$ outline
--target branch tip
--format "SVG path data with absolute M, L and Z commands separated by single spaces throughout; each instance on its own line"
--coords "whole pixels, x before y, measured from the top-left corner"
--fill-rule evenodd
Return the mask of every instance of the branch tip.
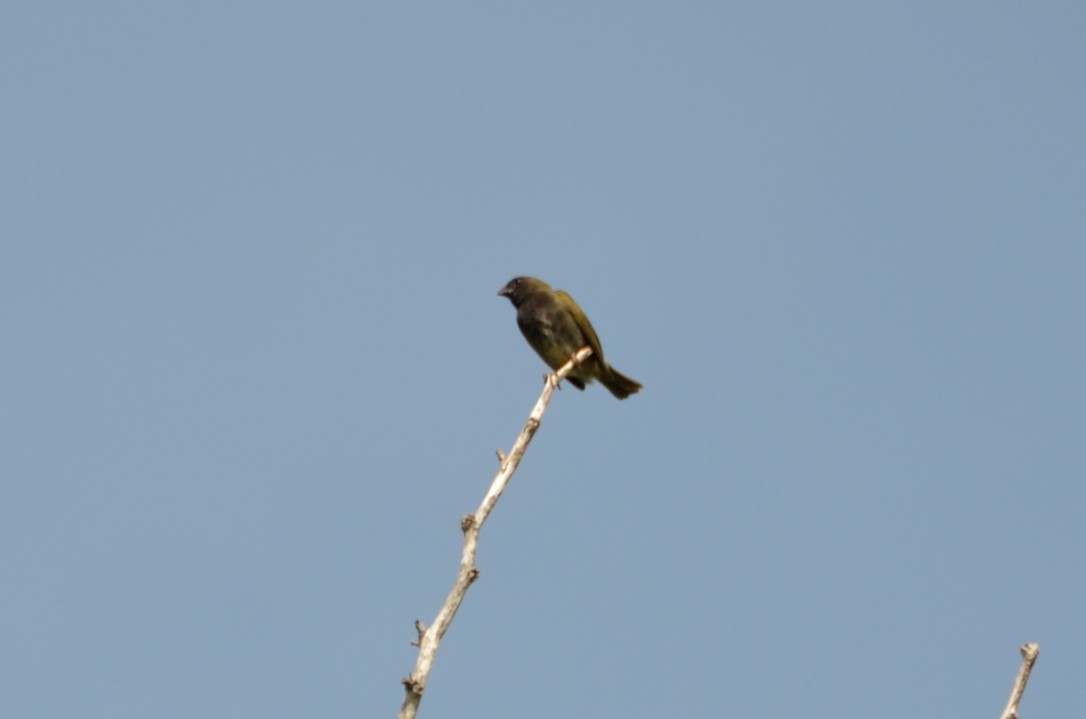
M 1019 719 L 1018 708 L 1025 691 L 1028 680 L 1034 664 L 1039 654 L 1039 644 L 1032 642 L 1027 642 L 1020 647 L 1020 653 L 1022 661 L 1019 671 L 1014 683 L 1010 697 L 1000 719 Z

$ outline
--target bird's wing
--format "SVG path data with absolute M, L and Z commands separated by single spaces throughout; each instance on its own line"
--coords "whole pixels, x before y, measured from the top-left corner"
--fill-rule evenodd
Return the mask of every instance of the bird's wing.
M 563 290 L 557 290 L 555 294 L 563 308 L 568 311 L 583 334 L 593 352 L 593 356 L 603 363 L 603 355 L 601 343 L 587 316 L 571 296 Z

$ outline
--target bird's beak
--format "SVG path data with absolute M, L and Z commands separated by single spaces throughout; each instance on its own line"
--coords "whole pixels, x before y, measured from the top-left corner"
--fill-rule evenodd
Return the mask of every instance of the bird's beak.
M 499 296 L 509 296 L 511 293 L 511 289 L 507 286 L 499 290 L 497 294 Z

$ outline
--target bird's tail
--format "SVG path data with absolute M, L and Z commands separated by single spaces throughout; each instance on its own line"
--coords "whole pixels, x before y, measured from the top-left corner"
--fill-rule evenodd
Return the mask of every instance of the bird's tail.
M 600 378 L 601 383 L 618 399 L 622 400 L 639 391 L 643 387 L 640 383 L 622 374 L 613 368 L 608 366 L 608 371 L 605 377 Z

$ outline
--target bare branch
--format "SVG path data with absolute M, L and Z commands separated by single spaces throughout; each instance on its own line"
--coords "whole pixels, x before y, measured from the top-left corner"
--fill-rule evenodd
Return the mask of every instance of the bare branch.
M 431 671 L 438 647 L 442 639 L 466 594 L 468 587 L 480 576 L 475 564 L 479 534 L 483 525 L 507 486 L 540 424 L 555 388 L 576 367 L 592 354 L 590 347 L 583 347 L 555 373 L 546 376 L 544 388 L 507 457 L 499 451 L 500 468 L 476 512 L 462 518 L 460 525 L 465 537 L 458 573 L 451 590 L 433 622 L 427 627 L 417 622 L 419 654 L 413 673 L 402 680 L 405 690 L 405 698 L 397 719 L 414 719 Z
M 1020 648 L 1020 653 L 1022 657 L 1022 662 L 1009 699 L 1000 719 L 1018 719 L 1018 707 L 1023 695 L 1033 666 L 1039 654 L 1039 645 L 1035 643 L 1025 643 Z

